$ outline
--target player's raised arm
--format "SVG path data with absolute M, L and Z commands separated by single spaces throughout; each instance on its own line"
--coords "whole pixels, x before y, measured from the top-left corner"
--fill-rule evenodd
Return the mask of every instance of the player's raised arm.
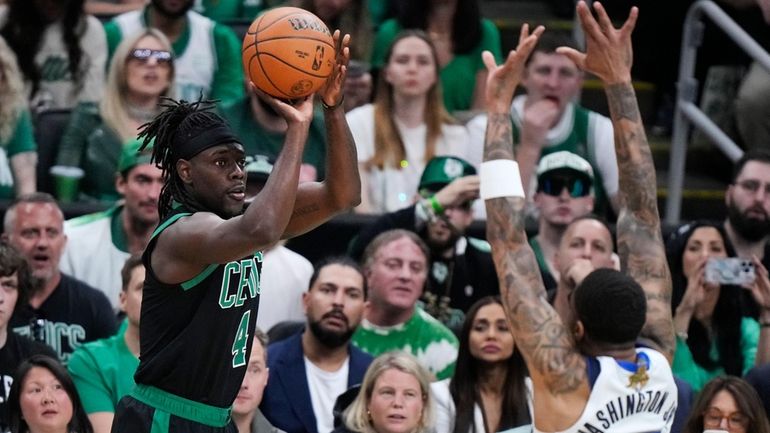
M 491 53 L 485 52 L 483 58 L 488 71 L 486 91 L 486 106 L 488 118 L 484 149 L 484 161 L 481 168 L 481 197 L 485 200 L 487 212 L 487 238 L 491 245 L 503 299 L 517 345 L 523 353 L 536 389 L 552 397 L 536 399 L 536 413 L 542 412 L 538 406 L 577 392 L 584 398 L 588 393 L 584 358 L 578 352 L 560 317 L 547 301 L 536 259 L 527 241 L 524 222 L 525 199 L 513 157 L 512 131 L 509 110 L 514 91 L 520 80 L 524 62 L 544 29 L 540 26 L 530 36 L 526 23 L 522 29 L 518 48 L 509 54 L 505 63 L 497 67 Z
M 622 271 L 634 278 L 643 288 L 647 297 L 647 319 L 641 336 L 671 360 L 675 346 L 674 332 L 671 315 L 671 280 L 664 249 L 657 204 L 655 170 L 631 80 L 632 51 L 631 36 L 638 14 L 638 9 L 634 7 L 622 27 L 615 29 L 600 2 L 592 3 L 598 19 L 593 17 L 586 3 L 581 0 L 577 6 L 577 12 L 586 37 L 586 54 L 566 47 L 559 48 L 558 52 L 568 56 L 583 69 L 598 76 L 604 84 L 613 125 L 619 175 L 619 191 L 620 209 L 617 225 L 617 239 Z
M 343 91 L 349 57 L 350 36 L 346 34 L 343 37 L 339 29 L 333 33 L 336 49 L 336 65 L 326 82 L 318 92 L 323 104 L 325 123 L 327 133 L 326 178 L 321 182 L 307 182 L 300 185 L 291 219 L 282 237 L 287 238 L 301 234 L 321 224 L 336 214 L 350 209 L 361 202 L 361 185 L 355 144 L 346 120 L 343 104 Z

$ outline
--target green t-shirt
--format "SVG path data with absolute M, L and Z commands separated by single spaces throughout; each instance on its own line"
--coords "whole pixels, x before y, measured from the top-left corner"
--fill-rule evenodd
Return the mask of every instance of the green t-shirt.
M 135 385 L 133 377 L 140 360 L 131 353 L 125 343 L 124 333 L 119 332 L 115 336 L 85 344 L 74 352 L 67 367 L 73 379 L 83 404 L 85 411 L 89 414 L 97 412 L 114 412 L 119 400 L 133 389 Z
M 0 172 L 5 174 L 0 175 L 0 198 L 5 199 L 11 199 L 15 196 L 13 175 L 10 160 L 14 155 L 26 152 L 36 151 L 37 147 L 34 137 L 32 124 L 29 111 L 25 108 L 20 114 L 13 132 L 7 141 L 0 143 L 0 152 L 5 152 L 5 166 L 0 168 Z
M 454 370 L 459 342 L 456 336 L 445 326 L 420 308 L 416 307 L 415 312 L 408 321 L 402 324 L 390 327 L 381 327 L 364 320 L 353 335 L 352 340 L 353 344 L 363 351 L 375 357 L 383 353 L 396 350 L 401 350 L 407 352 L 416 357 L 420 363 L 440 380 L 452 377 Z
M 241 139 L 246 155 L 264 154 L 276 158 L 283 147 L 286 134 L 267 131 L 254 121 L 249 98 L 244 98 L 221 107 L 221 114 L 226 119 L 236 136 Z M 319 181 L 325 178 L 326 144 L 326 130 L 323 115 L 319 110 L 315 110 L 303 156 L 303 162 L 312 165 L 316 168 Z
M 712 379 L 726 374 L 723 368 L 719 367 L 713 370 L 708 370 L 697 364 L 686 342 L 677 336 L 676 341 L 676 350 L 672 367 L 673 373 L 691 385 L 696 394 Z M 757 321 L 751 318 L 744 317 L 741 322 L 741 349 L 743 356 L 743 369 L 742 374 L 744 375 L 754 366 L 760 332 L 760 327 Z M 710 351 L 711 360 L 719 360 L 719 354 L 716 339 L 713 339 Z
M 218 99 L 224 103 L 242 98 L 245 92 L 241 54 L 242 43 L 231 29 L 221 24 L 216 23 L 213 27 L 212 34 L 212 43 L 215 49 L 216 59 L 216 65 L 214 75 L 212 80 L 210 93 L 203 96 L 209 99 Z M 123 38 L 121 30 L 117 23 L 109 20 L 104 26 L 107 39 L 109 56 L 108 63 Z M 176 57 L 183 56 L 188 47 L 191 35 L 189 25 L 186 25 L 177 40 L 172 43 L 172 48 Z M 147 9 L 145 8 L 142 17 L 142 22 L 147 24 Z
M 252 20 L 262 11 L 268 7 L 263 0 L 199 0 L 195 2 L 194 10 L 199 13 L 218 22 L 233 20 Z
M 482 19 L 482 37 L 478 45 L 468 53 L 454 55 L 453 59 L 441 69 L 440 74 L 444 103 L 449 112 L 468 110 L 472 107 L 475 86 L 470 84 L 476 82 L 476 73 L 480 70 L 486 70 L 480 55 L 482 51 L 489 50 L 494 56 L 497 62 L 501 63 L 501 45 L 499 31 L 490 20 Z M 372 57 L 372 66 L 377 69 L 381 69 L 386 62 L 385 56 L 389 47 L 396 36 L 402 30 L 399 23 L 394 19 L 388 19 L 380 27 L 375 38 Z

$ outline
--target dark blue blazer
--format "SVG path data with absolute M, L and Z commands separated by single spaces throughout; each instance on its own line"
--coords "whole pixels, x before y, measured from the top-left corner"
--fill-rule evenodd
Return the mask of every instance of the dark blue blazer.
M 313 411 L 304 362 L 304 358 L 301 341 L 302 333 L 300 332 L 288 338 L 269 345 L 267 358 L 269 370 L 269 379 L 259 408 L 272 425 L 288 433 L 317 433 L 316 418 Z M 374 358 L 351 345 L 349 347 L 350 358 L 349 365 L 348 387 L 361 383 L 366 370 Z

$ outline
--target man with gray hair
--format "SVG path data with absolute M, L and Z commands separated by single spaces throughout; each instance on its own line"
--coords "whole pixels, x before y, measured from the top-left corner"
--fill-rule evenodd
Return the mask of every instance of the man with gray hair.
M 451 330 L 416 305 L 425 287 L 429 250 L 423 241 L 413 232 L 401 229 L 395 229 L 383 233 L 374 238 L 364 251 L 363 266 L 369 292 L 369 304 L 364 314 L 364 319 L 353 337 L 353 344 L 373 356 L 394 350 L 403 350 L 413 355 L 439 380 L 453 376 L 459 342 Z
M 5 213 L 3 239 L 7 241 L 23 255 L 30 269 L 31 281 L 28 303 L 17 307 L 11 320 L 11 327 L 20 334 L 30 336 L 51 346 L 65 365 L 68 361 L 72 352 L 84 343 L 113 335 L 117 327 L 116 319 L 109 301 L 104 294 L 82 282 L 61 272 L 58 265 L 66 242 L 66 236 L 63 231 L 63 214 L 55 199 L 47 193 L 35 193 L 18 197 Z

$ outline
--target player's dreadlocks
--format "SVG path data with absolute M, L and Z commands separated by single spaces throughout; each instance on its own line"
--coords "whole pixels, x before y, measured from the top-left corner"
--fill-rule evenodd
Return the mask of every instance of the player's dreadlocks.
M 198 99 L 196 102 L 178 101 L 164 97 L 160 105 L 164 109 L 153 120 L 143 125 L 138 137 L 143 140 L 140 151 L 149 146 L 153 146 L 152 161 L 162 172 L 164 183 L 159 200 L 159 215 L 162 220 L 171 211 L 173 202 L 177 202 L 192 210 L 201 210 L 201 206 L 185 187 L 175 168 L 179 159 L 189 159 L 207 148 L 228 142 L 240 142 L 231 133 L 225 121 L 210 109 L 215 107 L 216 101 Z

